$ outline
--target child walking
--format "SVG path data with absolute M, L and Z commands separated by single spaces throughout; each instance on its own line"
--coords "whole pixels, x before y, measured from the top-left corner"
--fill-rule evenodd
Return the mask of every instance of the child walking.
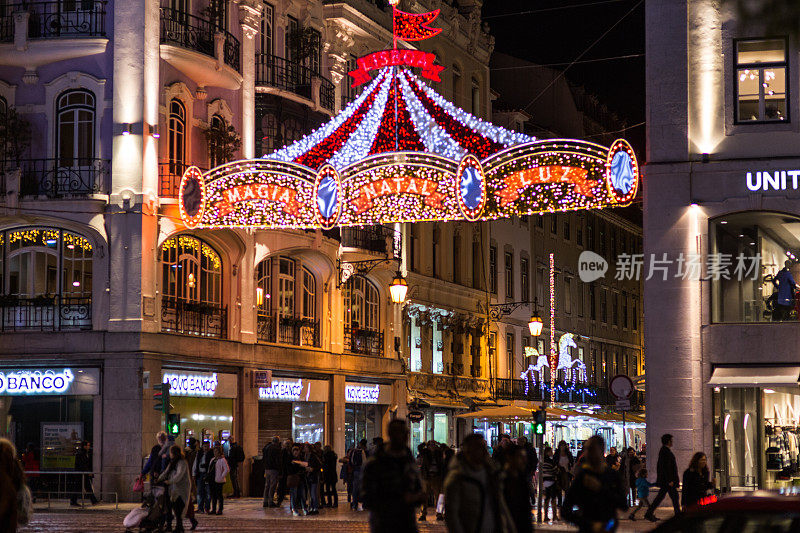
M 654 485 L 647 480 L 647 470 L 643 468 L 639 472 L 635 484 L 637 495 L 639 501 L 637 506 L 630 515 L 629 519 L 633 521 L 637 512 L 644 507 L 649 510 L 650 505 L 649 496 L 650 488 Z

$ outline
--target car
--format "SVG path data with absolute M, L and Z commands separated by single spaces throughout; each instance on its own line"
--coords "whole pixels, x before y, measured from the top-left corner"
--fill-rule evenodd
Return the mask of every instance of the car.
M 794 495 L 783 496 L 775 493 L 755 492 L 744 495 L 739 494 L 720 497 L 710 496 L 680 515 L 672 518 L 654 529 L 654 533 L 800 533 L 800 496 Z

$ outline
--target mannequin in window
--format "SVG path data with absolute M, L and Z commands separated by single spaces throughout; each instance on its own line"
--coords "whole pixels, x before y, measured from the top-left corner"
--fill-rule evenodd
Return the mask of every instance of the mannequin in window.
M 775 305 L 776 313 L 776 320 L 783 321 L 788 320 L 795 301 L 794 293 L 797 289 L 795 281 L 789 269 L 793 263 L 789 260 L 785 260 L 784 267 L 774 277 L 773 283 L 776 287 L 778 292 L 777 297 L 777 301 Z

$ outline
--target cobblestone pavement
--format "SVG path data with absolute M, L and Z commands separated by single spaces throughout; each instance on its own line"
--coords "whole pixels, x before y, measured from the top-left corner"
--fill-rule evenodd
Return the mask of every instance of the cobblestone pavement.
M 245 498 L 226 501 L 224 516 L 198 515 L 198 532 L 248 532 L 252 531 L 290 533 L 298 532 L 331 533 L 345 532 L 350 533 L 365 533 L 369 531 L 366 512 L 352 512 L 345 504 L 334 510 L 324 509 L 319 515 L 303 517 L 292 517 L 286 505 L 279 509 L 263 509 L 259 499 Z M 122 520 L 135 504 L 120 504 L 117 510 L 113 504 L 100 504 L 93 507 L 71 508 L 64 502 L 53 502 L 49 508 L 46 503 L 37 503 L 33 521 L 29 526 L 19 529 L 20 533 L 46 532 L 89 533 L 123 532 Z M 618 531 L 650 531 L 652 524 L 641 520 L 634 522 L 623 520 Z M 429 521 L 420 524 L 420 533 L 446 533 L 446 528 L 442 522 L 437 522 L 430 516 Z M 562 523 L 537 525 L 538 531 L 576 531 L 571 527 Z M 665 518 L 672 512 L 660 511 L 657 516 Z

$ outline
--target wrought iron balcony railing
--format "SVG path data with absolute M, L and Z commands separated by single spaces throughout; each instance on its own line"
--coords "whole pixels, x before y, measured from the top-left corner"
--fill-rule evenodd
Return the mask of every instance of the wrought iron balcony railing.
M 375 226 L 353 227 L 347 227 L 341 228 L 341 245 L 347 248 L 358 248 L 364 250 L 386 255 L 393 258 L 399 259 L 401 255 L 401 236 L 399 232 L 391 228 L 381 225 L 373 225 Z
M 92 158 L 64 159 L 53 158 L 51 159 L 28 159 L 0 162 L 0 170 L 5 176 L 6 183 L 15 171 L 19 171 L 19 191 L 21 196 L 36 196 L 43 195 L 53 198 L 78 196 L 102 193 L 107 192 L 107 181 L 110 171 L 110 160 Z
M 256 54 L 256 85 L 273 87 L 293 93 L 313 101 L 313 85 L 312 81 L 315 77 L 320 80 L 319 99 L 319 104 L 326 109 L 333 111 L 335 103 L 335 88 L 332 82 L 308 67 L 294 61 L 268 54 Z
M 357 328 L 345 328 L 344 333 L 344 347 L 345 351 L 355 354 L 381 357 L 384 353 L 384 333 L 380 331 L 369 330 Z
M 164 297 L 162 301 L 161 316 L 161 328 L 163 332 L 185 335 L 223 339 L 227 339 L 227 307 L 222 305 L 209 303 L 189 302 L 172 298 Z
M 577 382 L 574 386 L 568 386 L 559 380 L 556 384 L 556 401 L 563 403 L 595 404 L 604 406 L 615 404 L 615 399 L 607 387 L 598 386 L 594 384 Z M 497 378 L 496 383 L 496 394 L 498 399 L 513 400 L 541 401 L 550 399 L 549 380 L 543 386 L 529 382 L 526 390 L 525 380 L 519 379 Z M 635 391 L 630 399 L 632 411 L 644 408 L 645 402 L 644 393 L 640 391 Z
M 177 198 L 182 177 L 185 171 L 190 165 L 185 163 L 175 162 L 163 162 L 159 164 L 159 196 L 163 198 Z M 208 169 L 202 168 L 200 169 L 204 172 Z
M 48 296 L 44 296 L 29 298 L 10 295 L 0 297 L 0 331 L 8 332 L 15 331 L 54 331 L 87 330 L 92 328 L 92 306 L 90 297 Z
M 14 38 L 14 13 L 28 13 L 28 23 L 27 38 L 32 39 L 43 39 L 65 37 L 82 37 L 105 36 L 105 30 L 106 0 L 63 0 L 57 1 L 24 2 L 7 4 L 0 7 L 0 42 L 12 42 Z
M 306 346 L 317 347 L 321 346 L 320 321 L 314 318 L 281 316 L 274 309 L 271 313 L 265 310 L 259 310 L 257 316 L 257 340 L 264 342 L 272 342 L 297 346 Z
M 161 30 L 160 43 L 165 44 L 170 44 L 201 53 L 211 57 L 216 57 L 215 50 L 215 34 L 220 33 L 224 36 L 224 41 L 221 60 L 240 73 L 240 42 L 229 32 L 220 28 L 212 21 L 174 9 L 161 7 Z

